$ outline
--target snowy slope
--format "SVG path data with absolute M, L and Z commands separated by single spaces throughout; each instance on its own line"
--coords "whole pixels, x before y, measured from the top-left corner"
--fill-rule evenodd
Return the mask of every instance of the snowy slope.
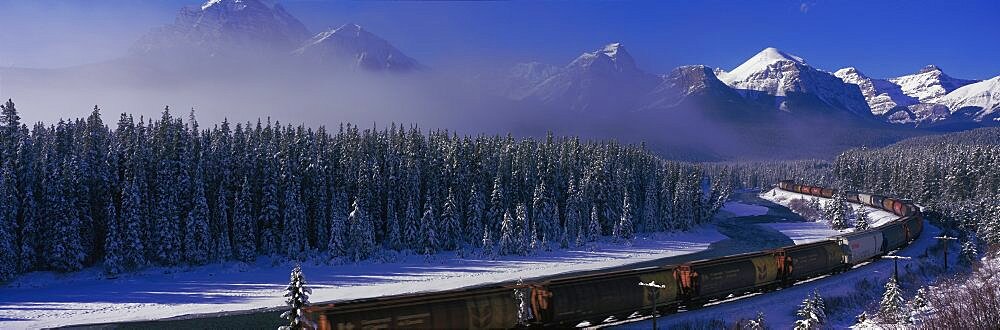
M 644 109 L 661 109 L 676 106 L 693 97 L 698 97 L 725 102 L 736 102 L 742 99 L 740 95 L 717 78 L 716 71 L 712 68 L 702 65 L 680 66 L 663 77 L 661 82 L 647 95 L 643 105 Z
M 640 97 L 653 88 L 657 81 L 655 76 L 644 72 L 636 66 L 636 62 L 621 43 L 611 43 L 591 52 L 583 53 L 557 73 L 532 88 L 524 98 L 534 99 L 549 105 L 564 106 L 577 111 L 600 110 L 610 110 L 625 111 L 632 110 Z
M 997 111 L 1000 110 L 1000 76 L 960 87 L 938 99 L 937 102 L 945 106 L 953 112 L 968 110 L 970 118 L 975 121 L 992 120 L 996 120 L 998 117 Z
M 922 103 L 936 103 L 937 99 L 961 87 L 975 82 L 974 80 L 956 79 L 945 74 L 939 67 L 932 65 L 928 65 L 914 74 L 888 79 L 893 83 L 900 86 L 903 93 L 917 99 Z
M 838 70 L 833 74 L 847 83 L 857 85 L 863 94 L 873 113 L 878 116 L 885 116 L 889 115 L 898 107 L 904 107 L 918 103 L 918 100 L 903 93 L 901 87 L 887 80 L 868 77 L 852 66 Z
M 418 69 L 422 66 L 415 60 L 405 55 L 387 41 L 375 35 L 356 24 L 346 24 L 339 27 L 322 32 L 316 35 L 302 46 L 293 52 L 294 55 L 312 64 L 338 66 L 375 71 L 383 71 L 404 72 Z
M 133 54 L 164 53 L 193 53 L 213 56 L 249 52 L 253 54 L 269 54 L 292 49 L 311 36 L 305 26 L 278 4 L 260 0 L 211 0 L 198 7 L 185 7 L 178 13 L 174 23 L 154 30 L 144 36 L 132 46 Z
M 487 90 L 499 95 L 513 99 L 522 99 L 528 95 L 532 90 L 536 86 L 545 80 L 560 72 L 562 68 L 554 65 L 538 62 L 529 62 L 525 63 L 517 63 L 511 67 L 500 70 L 492 70 L 478 77 Z
M 775 106 L 788 112 L 794 110 L 783 99 L 787 97 L 813 97 L 821 103 L 835 109 L 844 110 L 861 117 L 871 117 L 871 110 L 857 86 L 845 83 L 840 79 L 830 74 L 811 67 L 801 58 L 770 47 L 763 50 L 731 71 L 719 73 L 720 80 L 748 96 L 763 94 L 777 97 Z

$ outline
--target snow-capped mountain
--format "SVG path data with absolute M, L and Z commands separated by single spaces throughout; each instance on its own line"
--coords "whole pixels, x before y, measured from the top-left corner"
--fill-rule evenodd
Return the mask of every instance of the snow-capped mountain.
M 649 94 L 643 105 L 643 109 L 664 109 L 678 106 L 694 98 L 701 100 L 712 100 L 725 103 L 738 103 L 742 101 L 742 97 L 735 91 L 717 78 L 715 69 L 702 65 L 690 65 L 676 68 L 668 74 L 664 75 L 662 80 Z
M 858 116 L 871 117 L 871 109 L 857 86 L 846 83 L 829 73 L 812 68 L 801 58 L 781 51 L 775 48 L 766 48 L 731 71 L 719 73 L 719 79 L 749 98 L 756 98 L 761 95 L 772 96 L 778 108 L 787 111 L 794 111 L 797 104 L 814 104 L 847 111 Z
M 181 9 L 176 18 L 174 23 L 154 30 L 143 37 L 131 47 L 134 54 L 159 53 L 169 55 L 175 55 L 179 53 L 215 56 L 241 53 L 242 54 L 270 55 L 293 49 L 309 38 L 310 34 L 301 22 L 286 11 L 281 5 L 261 0 L 211 0 L 198 7 L 186 7 Z
M 417 61 L 407 56 L 385 40 L 373 34 L 356 24 L 346 24 L 336 28 L 321 32 L 305 43 L 305 45 L 293 51 L 293 55 L 298 57 L 312 64 L 340 66 L 345 65 L 353 68 L 377 71 L 407 72 L 422 67 Z
M 633 109 L 641 97 L 658 83 L 656 76 L 644 72 L 637 67 L 635 61 L 621 43 L 612 43 L 594 51 L 582 54 L 557 73 L 549 77 L 532 88 L 526 93 L 524 98 L 540 101 L 546 104 L 564 106 L 574 110 L 587 110 L 596 109 L 629 111 Z
M 975 80 L 956 79 L 946 75 L 939 67 L 932 65 L 928 65 L 914 74 L 888 79 L 893 83 L 900 86 L 903 93 L 917 99 L 922 103 L 934 103 L 939 98 L 963 86 L 976 82 Z
M 887 116 L 892 114 L 895 110 L 919 103 L 917 99 L 907 95 L 902 91 L 901 87 L 887 80 L 868 77 L 852 66 L 835 71 L 834 75 L 849 84 L 857 85 L 860 89 L 870 107 L 873 114 L 879 116 Z
M 960 87 L 941 97 L 936 100 L 936 102 L 946 107 L 953 113 L 959 113 L 971 120 L 979 122 L 988 121 L 997 121 L 1000 115 L 1000 76 L 992 78 Z

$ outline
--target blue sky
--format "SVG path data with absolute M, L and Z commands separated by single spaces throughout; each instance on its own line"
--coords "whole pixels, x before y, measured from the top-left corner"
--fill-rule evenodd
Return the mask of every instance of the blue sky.
M 937 64 L 952 76 L 982 79 L 1000 75 L 1000 1 L 672 1 L 434 2 L 379 2 L 286 0 L 280 2 L 313 31 L 350 22 L 357 23 L 389 40 L 401 50 L 431 67 L 464 66 L 534 60 L 562 65 L 581 53 L 615 41 L 623 42 L 644 70 L 661 73 L 681 64 L 702 64 L 731 69 L 764 47 L 773 46 L 806 59 L 811 65 L 830 71 L 852 64 L 871 76 L 886 77 L 912 73 L 927 64 Z M 200 4 L 196 1 L 148 1 L 126 0 L 88 1 L 66 0 L 0 0 L 0 66 L 57 67 L 110 59 L 125 52 L 130 44 L 149 29 L 171 22 L 179 7 Z

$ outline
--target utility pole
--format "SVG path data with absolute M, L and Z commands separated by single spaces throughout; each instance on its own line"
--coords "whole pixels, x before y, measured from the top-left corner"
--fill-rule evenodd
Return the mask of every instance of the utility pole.
M 956 240 L 958 239 L 954 237 L 950 237 L 946 235 L 935 237 L 934 238 L 942 241 L 944 246 L 943 251 L 944 249 L 944 268 L 946 272 L 948 269 L 948 247 L 947 242 L 950 240 Z
M 659 290 L 665 289 L 667 287 L 664 285 L 660 285 L 655 282 L 656 281 L 652 281 L 648 283 L 639 282 L 638 286 L 648 287 L 652 292 L 652 328 L 653 330 L 657 330 L 657 306 L 658 294 Z
M 898 278 L 898 260 L 902 259 L 905 260 L 913 259 L 910 257 L 899 256 L 893 255 L 886 255 L 888 256 L 884 256 L 884 258 L 894 259 L 894 278 L 898 284 L 899 279 Z

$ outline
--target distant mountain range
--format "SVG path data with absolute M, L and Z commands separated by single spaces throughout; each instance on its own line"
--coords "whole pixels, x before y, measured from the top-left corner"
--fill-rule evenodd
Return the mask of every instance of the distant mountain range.
M 736 108 L 756 107 L 759 111 L 776 110 L 786 113 L 806 112 L 845 115 L 865 121 L 876 120 L 898 125 L 925 127 L 947 124 L 994 124 L 999 120 L 997 112 L 1000 107 L 1000 91 L 997 87 L 1000 77 L 981 81 L 952 78 L 935 65 L 928 66 L 914 74 L 888 79 L 870 78 L 851 66 L 832 73 L 812 67 L 803 59 L 774 48 L 766 48 L 731 71 L 700 65 L 680 67 L 667 74 L 654 75 L 641 71 L 621 43 L 613 43 L 594 52 L 586 52 L 563 68 L 537 63 L 515 65 L 497 84 L 505 87 L 496 89 L 515 99 L 534 99 L 550 105 L 558 105 L 581 111 L 593 110 L 644 111 L 669 109 L 683 104 L 692 98 L 707 99 Z
M 315 34 L 308 31 L 304 24 L 290 14 L 279 4 L 261 0 L 211 0 L 198 7 L 184 7 L 178 14 L 173 24 L 155 29 L 144 36 L 131 48 L 131 55 L 138 57 L 163 57 L 256 58 L 273 59 L 317 67 L 344 68 L 374 71 L 406 72 L 423 68 L 417 61 L 405 55 L 385 40 L 367 31 L 357 24 L 347 24 Z

